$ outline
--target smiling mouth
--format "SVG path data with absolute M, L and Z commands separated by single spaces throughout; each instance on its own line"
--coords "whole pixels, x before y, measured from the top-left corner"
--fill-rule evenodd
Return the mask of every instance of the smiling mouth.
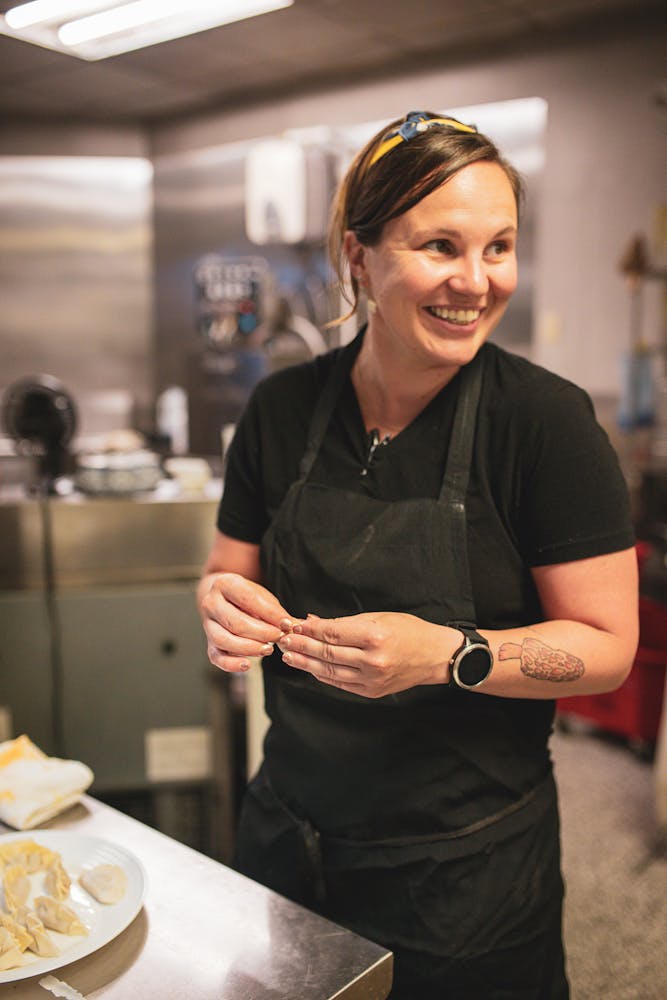
M 431 306 L 426 306 L 427 311 L 436 317 L 452 323 L 463 325 L 467 325 L 478 320 L 481 314 L 481 310 L 477 309 L 460 309 Z

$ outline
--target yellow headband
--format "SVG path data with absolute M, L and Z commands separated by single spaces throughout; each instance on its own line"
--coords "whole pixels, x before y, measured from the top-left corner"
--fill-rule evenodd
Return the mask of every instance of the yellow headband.
M 369 168 L 392 149 L 401 143 L 406 142 L 435 125 L 447 127 L 462 133 L 477 133 L 476 127 L 464 124 L 453 118 L 429 117 L 425 112 L 411 112 L 406 115 L 406 121 L 377 147 L 369 163 Z

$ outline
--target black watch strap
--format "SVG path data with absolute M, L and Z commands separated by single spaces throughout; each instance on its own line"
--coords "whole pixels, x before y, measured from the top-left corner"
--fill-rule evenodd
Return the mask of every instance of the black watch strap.
M 449 627 L 456 628 L 469 638 L 472 642 L 488 646 L 488 641 L 478 633 L 474 624 L 464 621 L 454 621 L 446 623 Z

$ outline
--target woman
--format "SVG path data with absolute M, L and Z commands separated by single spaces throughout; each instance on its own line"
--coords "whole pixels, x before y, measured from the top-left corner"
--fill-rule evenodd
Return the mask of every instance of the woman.
M 238 833 L 238 867 L 248 875 L 395 951 L 393 999 L 567 998 L 561 938 L 562 888 L 556 796 L 547 744 L 557 696 L 611 690 L 627 676 L 637 643 L 636 564 L 626 493 L 614 454 L 584 393 L 571 384 L 487 342 L 515 289 L 520 179 L 490 141 L 470 126 L 429 113 L 412 113 L 378 133 L 354 160 L 340 188 L 332 216 L 330 240 L 339 275 L 350 279 L 355 306 L 364 294 L 369 320 L 352 344 L 298 367 L 277 373 L 258 386 L 238 429 L 230 455 L 217 535 L 199 590 L 210 661 L 227 672 L 246 670 L 252 657 L 262 656 L 269 727 L 263 766 L 248 790 Z

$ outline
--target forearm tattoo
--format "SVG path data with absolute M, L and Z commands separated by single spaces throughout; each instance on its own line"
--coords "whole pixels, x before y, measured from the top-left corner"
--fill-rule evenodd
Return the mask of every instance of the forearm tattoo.
M 521 644 L 511 642 L 503 643 L 499 649 L 499 660 L 514 659 L 520 659 L 520 668 L 523 674 L 536 679 L 554 682 L 567 682 L 576 680 L 584 674 L 585 668 L 583 661 L 577 657 L 565 651 L 553 649 L 536 638 L 528 637 L 523 640 Z

